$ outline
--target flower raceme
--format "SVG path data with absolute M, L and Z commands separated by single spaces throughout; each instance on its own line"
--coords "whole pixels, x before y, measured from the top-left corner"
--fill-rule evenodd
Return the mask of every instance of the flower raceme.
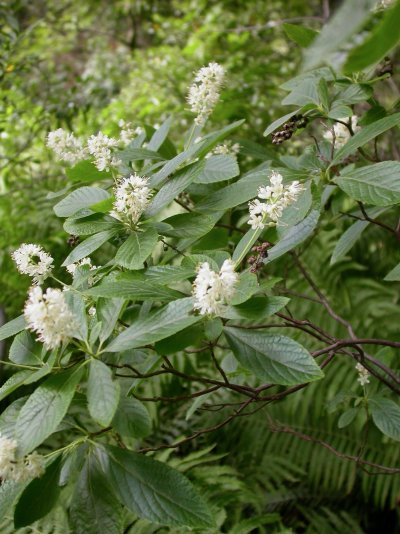
M 193 293 L 195 300 L 194 309 L 199 310 L 201 315 L 212 314 L 218 315 L 221 310 L 221 306 L 229 301 L 233 296 L 235 292 L 235 287 L 238 281 L 238 275 L 234 270 L 234 262 L 229 259 L 224 262 L 218 274 L 212 270 L 208 262 L 203 262 L 198 266 L 196 279 L 193 284 Z
M 355 367 L 357 371 L 359 376 L 358 376 L 357 380 L 361 386 L 365 386 L 365 385 L 370 383 L 369 378 L 370 374 L 367 369 L 365 369 L 361 363 L 357 363 Z
M 18 444 L 16 440 L 0 435 L 0 478 L 3 480 L 11 480 L 15 482 L 23 482 L 41 476 L 44 472 L 44 460 L 42 456 L 35 452 L 32 453 L 22 458 L 17 458 L 16 453 Z
M 287 186 L 284 185 L 282 175 L 274 171 L 270 177 L 270 185 L 260 187 L 258 191 L 258 198 L 249 203 L 249 209 L 250 217 L 248 222 L 254 230 L 259 229 L 263 229 L 267 226 L 276 226 L 283 213 L 284 209 L 295 202 L 304 188 L 298 181 L 294 181 Z
M 53 265 L 53 258 L 49 254 L 45 252 L 41 246 L 33 244 L 22 244 L 19 248 L 12 253 L 12 257 L 20 273 L 27 274 L 32 277 L 35 284 L 41 284 L 51 273 Z
M 110 213 L 113 217 L 133 225 L 137 224 L 142 214 L 149 204 L 152 192 L 148 186 L 148 177 L 142 177 L 134 173 L 134 174 L 119 181 L 114 189 L 115 198 L 114 209 Z
M 36 286 L 31 288 L 24 310 L 24 315 L 29 329 L 37 333 L 39 341 L 43 342 L 48 349 L 52 349 L 57 347 L 63 342 L 74 336 L 78 326 L 76 318 L 69 308 L 66 302 L 64 293 L 58 289 L 48 288 L 44 294 L 41 288 Z
M 217 63 L 213 62 L 206 67 L 201 68 L 197 73 L 195 77 L 194 82 L 190 88 L 187 99 L 193 113 L 196 113 L 195 123 L 199 125 L 203 125 L 215 107 L 220 97 L 220 90 L 224 82 L 225 74 L 224 68 Z
M 117 167 L 120 165 L 120 161 L 113 153 L 113 149 L 117 148 L 118 144 L 118 140 L 114 138 L 109 137 L 101 132 L 96 135 L 89 136 L 87 143 L 89 153 L 93 156 L 95 165 L 99 171 L 108 170 L 112 167 Z
M 49 133 L 47 137 L 47 146 L 54 151 L 54 152 L 59 159 L 67 162 L 73 165 L 74 164 L 86 158 L 87 154 L 86 150 L 83 145 L 82 141 L 76 138 L 73 134 L 68 132 L 61 128 Z

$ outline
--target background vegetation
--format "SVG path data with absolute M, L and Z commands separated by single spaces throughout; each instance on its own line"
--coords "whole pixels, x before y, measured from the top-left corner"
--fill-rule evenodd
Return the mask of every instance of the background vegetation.
M 245 123 L 231 138 L 242 146 L 238 159 L 242 172 L 266 161 L 290 166 L 291 158 L 310 153 L 316 139 L 321 139 L 326 125 L 317 121 L 309 129 L 297 131 L 292 139 L 278 147 L 262 134 L 268 125 L 289 111 L 281 102 L 288 92 L 281 86 L 296 74 L 303 59 L 302 50 L 285 24 L 300 24 L 319 31 L 341 2 L 328 1 L 232 0 L 74 1 L 20 0 L 0 3 L 0 94 L 0 293 L 0 306 L 8 320 L 20 314 L 30 282 L 18 274 L 9 254 L 23 242 L 39 243 L 52 252 L 58 265 L 69 252 L 68 235 L 53 210 L 57 192 L 67 186 L 67 179 L 45 144 L 47 132 L 61 127 L 86 137 L 99 130 L 114 136 L 121 118 L 149 131 L 174 114 L 171 140 L 180 139 L 192 116 L 184 102 L 195 70 L 213 60 L 225 66 L 229 78 L 207 128 L 211 131 L 243 118 Z M 159 450 L 153 456 L 181 470 L 200 487 L 216 512 L 218 529 L 199 532 L 227 532 L 235 534 L 258 532 L 355 533 L 398 532 L 400 488 L 399 475 L 369 475 L 356 463 L 344 460 L 318 444 L 318 440 L 326 441 L 344 454 L 354 454 L 360 443 L 364 423 L 362 419 L 340 429 L 337 421 L 359 388 L 353 362 L 341 357 L 328 368 L 326 379 L 313 384 L 280 402 L 261 410 L 176 449 Z M 314 238 L 300 250 L 301 261 L 328 300 L 361 336 L 398 340 L 399 325 L 399 284 L 382 280 L 400 260 L 399 237 L 370 223 L 353 247 L 332 264 L 331 259 L 337 241 L 354 220 L 345 214 L 353 205 L 339 192 L 331 197 Z M 296 267 L 295 259 L 286 255 L 269 267 L 271 285 L 279 295 L 308 295 L 310 299 L 293 299 L 290 310 L 294 317 L 314 322 L 336 337 L 343 327 L 314 303 L 307 282 Z M 203 408 L 188 417 L 188 403 L 152 403 L 147 406 L 154 421 L 153 433 L 146 441 L 147 448 L 189 436 L 195 429 L 220 424 L 225 414 Z M 399 55 L 396 49 L 390 53 L 391 77 L 383 77 L 374 87 L 375 113 L 384 108 L 398 111 L 400 91 Z M 362 449 L 364 457 L 379 464 L 399 466 L 399 445 L 372 427 Z M 16 530 L 9 516 L 0 519 L 0 532 L 70 532 L 65 502 L 35 526 Z M 188 533 L 186 528 L 159 527 L 129 514 L 124 517 L 125 533 Z M 186 386 L 174 378 L 161 377 L 142 396 L 174 397 L 186 392 Z M 399 160 L 399 132 L 397 126 L 376 149 L 384 157 Z M 270 431 L 265 423 L 269 417 L 314 438 L 307 442 L 290 433 Z M 221 237 L 217 228 L 202 247 L 218 250 Z M 395 228 L 400 213 L 395 206 L 386 213 L 385 224 Z M 398 369 L 393 350 L 385 347 L 380 354 L 384 361 Z M 373 31 L 385 8 L 379 8 L 362 31 Z M 370 109 L 362 99 L 353 105 L 360 117 Z M 12 371 L 1 366 L 2 382 Z M 178 362 L 187 373 L 194 363 Z M 226 393 L 221 393 L 221 402 L 230 402 Z M 346 46 L 357 45 L 358 34 Z M 304 341 L 300 330 L 292 336 Z M 200 358 L 195 365 L 207 365 Z

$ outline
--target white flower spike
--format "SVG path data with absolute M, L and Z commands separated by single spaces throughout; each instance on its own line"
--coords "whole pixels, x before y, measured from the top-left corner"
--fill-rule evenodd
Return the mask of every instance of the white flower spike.
M 195 300 L 194 309 L 199 310 L 201 315 L 212 314 L 218 315 L 221 310 L 221 306 L 231 299 L 235 292 L 235 287 L 238 281 L 238 275 L 234 270 L 234 262 L 229 259 L 224 261 L 219 273 L 214 272 L 210 267 L 208 262 L 204 262 L 198 266 L 197 272 L 197 276 L 193 284 L 193 293 Z
M 41 246 L 33 244 L 22 244 L 19 248 L 12 253 L 12 257 L 20 273 L 27 274 L 32 277 L 35 284 L 41 284 L 51 273 L 54 260 L 49 254 L 45 252 Z

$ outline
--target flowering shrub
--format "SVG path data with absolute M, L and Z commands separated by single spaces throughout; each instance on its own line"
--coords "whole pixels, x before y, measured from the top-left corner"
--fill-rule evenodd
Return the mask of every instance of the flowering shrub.
M 280 146 L 296 135 L 311 134 L 315 142 L 299 155 L 277 156 L 242 174 L 239 167 L 241 147 L 228 138 L 240 129 L 242 120 L 206 134 L 207 119 L 214 110 L 228 72 L 214 61 L 197 73 L 187 99 L 195 118 L 179 148 L 168 137 L 173 123 L 169 119 L 149 135 L 122 123 L 119 139 L 99 132 L 84 141 L 61 129 L 48 133 L 47 146 L 67 167 L 69 186 L 53 207 L 74 245 L 61 267 L 39 244 L 23 244 L 12 255 L 19 272 L 33 279 L 23 314 L 0 328 L 0 339 L 13 337 L 8 362 L 18 370 L 0 389 L 1 399 L 30 384 L 30 394 L 13 401 L 0 416 L 0 473 L 4 498 L 17 502 L 14 518 L 16 528 L 26 526 L 45 516 L 55 505 L 64 485 L 72 528 L 77 532 L 121 532 L 124 512 L 163 525 L 204 529 L 215 529 L 218 506 L 201 494 L 184 474 L 149 453 L 176 448 L 288 396 L 323 378 L 332 361 L 343 357 L 354 362 L 353 374 L 360 393 L 349 397 L 339 419 L 340 429 L 358 418 L 365 429 L 373 424 L 387 439 L 400 440 L 400 407 L 391 397 L 399 392 L 399 376 L 373 350 L 375 346 L 400 348 L 400 341 L 374 338 L 356 331 L 350 321 L 334 309 L 303 263 L 301 255 L 320 229 L 330 202 L 341 202 L 350 216 L 358 220 L 336 243 L 332 261 L 337 261 L 349 251 L 368 223 L 399 236 L 399 225 L 394 228 L 377 218 L 400 203 L 400 162 L 389 159 L 384 148 L 371 150 L 377 138 L 400 124 L 400 115 L 378 104 L 372 90 L 382 77 L 374 78 L 368 67 L 385 55 L 387 48 L 365 65 L 363 43 L 349 53 L 345 64 L 335 68 L 319 67 L 326 54 L 326 40 L 338 23 L 335 19 L 318 34 L 298 26 L 297 39 L 309 45 L 305 57 L 307 70 L 284 85 L 290 92 L 283 102 L 297 108 L 272 123 L 264 134 Z M 229 413 L 221 422 L 172 441 L 156 443 L 152 437 L 152 418 L 145 402 L 189 402 L 192 414 L 202 406 L 228 409 Z M 293 262 L 314 295 L 305 297 L 292 291 L 292 297 L 309 299 L 336 322 L 341 334 L 325 330 L 324 325 L 291 315 L 288 297 L 276 290 L 268 266 L 279 258 Z M 356 455 L 336 450 L 331 444 L 318 440 L 319 445 L 365 469 L 387 474 L 400 473 L 399 468 L 370 461 L 363 456 L 363 443 Z M 182 396 L 151 395 L 152 385 L 168 375 L 183 383 Z M 291 433 L 306 441 L 313 438 L 268 417 L 266 423 L 271 431 Z M 398 2 L 375 29 L 378 33 L 399 10 Z M 389 281 L 400 280 L 399 265 L 385 277 Z M 303 332 L 301 343 L 290 334 L 291 328 Z M 349 17 L 346 5 L 336 16 Z M 23 506 L 33 499 L 37 506 Z M 90 256 L 97 253 L 95 267 Z

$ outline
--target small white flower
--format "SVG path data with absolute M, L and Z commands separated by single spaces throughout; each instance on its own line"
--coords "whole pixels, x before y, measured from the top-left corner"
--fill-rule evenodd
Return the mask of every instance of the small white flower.
M 117 148 L 118 144 L 118 140 L 114 138 L 111 138 L 101 132 L 96 135 L 90 136 L 87 142 L 88 151 L 93 156 L 95 164 L 98 170 L 102 171 L 104 170 L 108 171 L 112 167 L 118 167 L 121 162 L 113 153 L 113 149 Z
M 90 257 L 86 257 L 82 259 L 74 263 L 70 264 L 66 266 L 67 271 L 74 276 L 77 268 L 82 266 L 84 265 L 88 265 L 91 271 L 97 269 L 97 267 L 92 265 Z
M 94 317 L 96 314 L 96 310 L 95 306 L 91 306 L 88 311 L 89 316 Z
M 17 250 L 12 253 L 12 257 L 16 264 L 19 271 L 23 274 L 27 274 L 33 278 L 34 283 L 41 284 L 51 273 L 52 269 L 53 259 L 49 254 L 45 252 L 41 246 L 33 244 L 22 244 Z
M 235 287 L 238 280 L 238 276 L 234 269 L 234 262 L 229 259 L 224 262 L 218 274 L 210 269 L 208 262 L 204 262 L 198 266 L 196 279 L 193 284 L 193 294 L 195 298 L 194 309 L 199 310 L 201 315 L 210 314 L 219 314 L 221 310 L 221 306 L 232 298 L 235 292 Z
M 233 144 L 232 141 L 228 140 L 222 144 L 218 145 L 212 150 L 212 154 L 217 155 L 229 155 L 236 156 L 240 151 L 240 144 L 238 143 Z
M 49 133 L 47 137 L 47 146 L 54 151 L 58 158 L 71 164 L 74 164 L 86 158 L 88 156 L 81 140 L 77 139 L 73 134 L 66 131 L 60 128 Z
M 193 85 L 190 87 L 187 99 L 193 113 L 196 113 L 195 123 L 200 125 L 204 124 L 218 102 L 220 95 L 220 90 L 224 82 L 225 74 L 224 68 L 219 64 L 212 62 L 206 67 L 201 68 L 196 74 Z
M 110 214 L 119 219 L 134 224 L 138 222 L 142 214 L 149 204 L 151 196 L 151 191 L 148 185 L 148 177 L 141 177 L 135 173 L 129 177 L 121 179 L 114 190 L 115 198 L 114 209 Z
M 44 471 L 44 458 L 36 452 L 34 452 L 22 458 L 16 458 L 17 445 L 17 441 L 13 439 L 10 439 L 0 434 L 0 478 L 3 480 L 11 480 L 15 482 L 22 482 L 41 476 Z
M 338 122 L 333 125 L 333 132 L 330 130 L 326 131 L 323 136 L 327 141 L 333 142 L 334 140 L 336 148 L 339 148 L 345 145 L 351 136 L 349 129 L 343 124 Z M 357 125 L 358 120 L 357 116 L 353 115 L 350 122 L 352 129 L 354 133 L 360 129 Z M 344 118 L 338 119 L 343 122 L 348 122 L 348 118 Z
M 249 213 L 250 217 L 248 222 L 254 230 L 258 229 L 262 229 L 268 226 L 275 226 L 279 221 L 282 216 L 284 209 L 296 201 L 304 188 L 298 181 L 294 181 L 287 186 L 284 185 L 282 176 L 278 173 L 273 171 L 270 177 L 270 185 L 263 186 L 258 189 L 258 199 L 249 202 Z M 260 202 L 260 199 L 265 202 Z
M 119 127 L 121 128 L 120 133 L 120 140 L 123 146 L 127 146 L 136 136 L 137 134 L 136 129 L 132 129 L 132 124 L 129 122 L 125 122 L 122 118 L 118 123 Z
M 365 385 L 370 383 L 369 378 L 370 374 L 367 369 L 365 369 L 361 363 L 357 363 L 355 367 L 359 375 L 357 380 L 360 384 L 361 386 L 365 386 Z
M 44 294 L 40 287 L 32 287 L 29 293 L 29 297 L 25 305 L 24 312 L 25 318 L 29 329 L 37 333 L 40 341 L 44 343 L 46 347 L 50 349 L 55 348 L 65 341 L 72 337 L 78 327 L 76 318 L 69 308 L 64 298 L 64 294 L 61 290 L 48 288 Z

